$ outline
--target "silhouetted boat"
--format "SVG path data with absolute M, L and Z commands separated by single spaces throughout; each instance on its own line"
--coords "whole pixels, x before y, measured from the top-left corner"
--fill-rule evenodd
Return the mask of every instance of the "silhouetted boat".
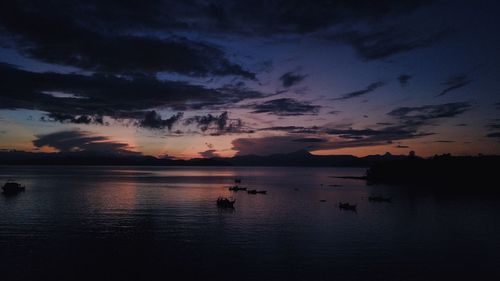
M 25 187 L 20 184 L 16 182 L 6 182 L 2 188 L 4 196 L 5 195 L 14 195 L 25 191 Z
M 241 183 L 243 181 L 241 179 L 237 178 L 233 180 L 235 181 L 233 182 L 237 183 Z
M 347 210 L 356 211 L 356 207 L 358 206 L 352 204 L 346 203 L 344 203 L 340 202 L 339 204 L 339 208 L 343 210 Z
M 267 194 L 267 191 L 263 190 L 260 191 L 256 190 L 248 190 L 248 192 L 247 190 L 248 194 Z
M 217 200 L 217 206 L 220 208 L 234 208 L 234 206 L 235 200 L 231 200 L 227 198 L 223 197 L 219 197 Z
M 234 186 L 229 187 L 229 190 L 232 191 L 239 191 L 242 190 L 240 191 L 245 191 L 248 189 L 246 188 L 240 187 L 236 185 Z
M 390 202 L 388 203 L 392 202 L 392 198 L 388 197 L 376 196 L 369 196 L 368 199 L 369 201 L 376 202 Z

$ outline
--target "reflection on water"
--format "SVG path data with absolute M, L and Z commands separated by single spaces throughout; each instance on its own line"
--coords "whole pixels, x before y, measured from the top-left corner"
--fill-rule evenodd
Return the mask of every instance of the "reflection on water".
M 445 196 L 417 188 L 367 186 L 361 181 L 333 178 L 332 176 L 361 175 L 364 169 L 331 168 L 181 167 L 0 167 L 0 180 L 14 179 L 27 185 L 27 192 L 11 198 L 0 197 L 0 280 L 134 280 L 165 279 L 181 276 L 185 279 L 252 280 L 443 280 L 473 279 L 496 280 L 500 279 L 500 231 L 498 199 L 476 196 Z M 235 178 L 243 178 L 243 187 L 268 190 L 268 195 L 250 195 L 243 191 L 231 192 L 227 189 Z M 236 198 L 235 211 L 216 208 L 215 200 L 222 195 Z M 339 210 L 337 202 L 357 203 L 357 213 Z M 367 201 L 370 195 L 393 197 L 393 203 Z

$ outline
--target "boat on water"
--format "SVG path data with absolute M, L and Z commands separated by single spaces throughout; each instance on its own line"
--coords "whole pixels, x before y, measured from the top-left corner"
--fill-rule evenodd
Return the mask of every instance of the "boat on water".
M 265 190 L 248 190 L 247 193 L 250 194 L 267 194 L 267 191 Z
M 225 197 L 219 197 L 217 200 L 217 206 L 220 208 L 234 208 L 234 206 L 235 200 L 230 199 Z
M 248 189 L 245 187 L 240 187 L 236 185 L 234 186 L 229 187 L 229 190 L 232 191 L 245 191 Z
M 369 196 L 368 199 L 369 201 L 376 202 L 390 202 L 388 203 L 392 202 L 392 198 L 388 197 L 376 196 Z
M 23 186 L 20 184 L 16 182 L 6 182 L 2 188 L 4 196 L 5 195 L 14 195 L 25 191 L 25 186 Z
M 344 210 L 356 211 L 356 209 L 357 205 L 348 203 L 343 203 L 341 202 L 338 204 L 339 208 L 339 209 Z

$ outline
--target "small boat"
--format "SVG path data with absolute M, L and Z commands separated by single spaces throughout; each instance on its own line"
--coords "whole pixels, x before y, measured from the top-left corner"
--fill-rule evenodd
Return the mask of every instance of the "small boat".
M 220 208 L 234 208 L 234 206 L 235 200 L 232 200 L 225 197 L 219 197 L 217 200 L 217 206 Z
M 376 202 L 390 202 L 388 203 L 392 202 L 392 198 L 388 197 L 376 196 L 369 196 L 368 199 L 369 201 Z
M 321 199 L 320 202 L 326 202 L 326 200 L 325 199 Z
M 255 191 L 259 194 L 267 194 L 267 191 L 266 190 L 263 190 L 259 191 Z
M 341 202 L 337 205 L 339 205 L 339 209 L 343 210 L 347 210 L 356 211 L 356 207 L 357 205 L 350 204 L 348 203 L 343 203 Z
M 257 194 L 257 190 L 248 190 L 247 193 L 250 194 Z
M 4 196 L 5 195 L 14 195 L 25 191 L 25 187 L 20 184 L 16 182 L 6 182 L 2 188 Z
M 241 183 L 243 181 L 241 179 L 237 178 L 233 180 L 235 181 L 233 182 L 237 183 Z
M 229 187 L 229 190 L 232 191 L 237 191 L 235 192 L 242 190 L 240 191 L 245 191 L 248 189 L 246 188 L 237 186 L 236 184 L 235 186 L 233 186 Z

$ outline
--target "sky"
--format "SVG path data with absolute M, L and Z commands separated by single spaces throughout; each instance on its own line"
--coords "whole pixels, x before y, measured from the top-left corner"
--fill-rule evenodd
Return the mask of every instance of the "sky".
M 95 152 L 179 158 L 212 157 L 254 154 L 261 155 L 307 150 L 314 154 L 350 154 L 360 156 L 385 153 L 408 154 L 411 150 L 423 156 L 446 153 L 457 155 L 500 154 L 500 24 L 500 3 L 496 1 L 409 0 L 353 1 L 342 0 L 306 1 L 293 0 L 185 1 L 157 0 L 146 1 L 118 0 L 48 1 L 1 1 L 0 6 L 0 149 L 39 152 Z

